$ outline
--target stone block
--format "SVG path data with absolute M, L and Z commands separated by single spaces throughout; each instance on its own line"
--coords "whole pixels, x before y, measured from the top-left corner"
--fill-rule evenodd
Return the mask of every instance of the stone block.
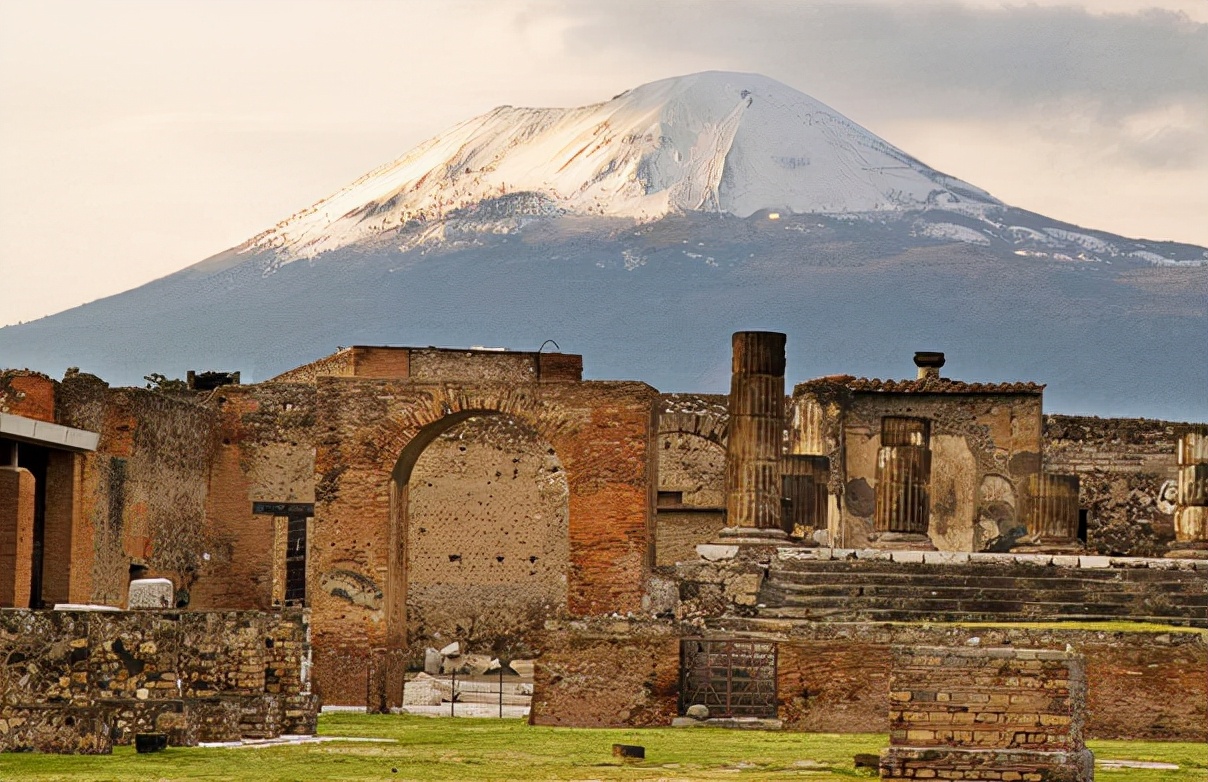
M 859 549 L 855 551 L 857 560 L 883 561 L 889 561 L 893 558 L 891 552 L 883 549 Z
M 964 564 L 969 562 L 969 553 L 965 552 L 947 551 L 936 551 L 932 552 L 924 552 L 923 562 L 927 564 L 939 564 L 943 565 L 954 564 Z
M 165 578 L 152 578 L 148 579 L 136 579 L 130 582 L 128 600 L 127 604 L 129 609 L 166 609 L 174 607 L 175 595 L 175 590 L 172 580 Z
M 1103 569 L 1111 567 L 1111 558 L 1106 556 L 1079 556 L 1079 567 L 1085 569 Z
M 896 563 L 901 563 L 920 564 L 924 562 L 924 556 L 925 552 L 921 551 L 914 551 L 905 550 L 901 551 L 892 551 L 892 561 Z
M 696 546 L 696 551 L 701 558 L 710 561 L 718 561 L 732 559 L 739 553 L 739 546 L 735 545 L 713 544 L 700 544 Z

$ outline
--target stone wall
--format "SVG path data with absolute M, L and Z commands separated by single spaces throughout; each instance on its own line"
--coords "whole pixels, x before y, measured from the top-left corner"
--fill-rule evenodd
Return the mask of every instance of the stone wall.
M 305 668 L 308 651 L 305 614 L 301 611 L 205 613 L 199 612 L 93 612 L 4 610 L 0 612 L 0 751 L 32 748 L 44 751 L 108 751 L 107 738 L 130 744 L 135 733 L 157 730 L 168 733 L 172 744 L 182 744 L 292 733 L 313 733 L 318 703 L 310 693 Z M 87 725 L 87 731 L 67 729 Z
M 536 641 L 541 650 L 534 669 L 534 692 L 530 715 L 531 724 L 575 727 L 650 726 L 669 725 L 678 711 L 680 630 L 670 624 L 619 620 L 596 621 L 555 624 L 537 636 Z
M 731 618 L 702 626 L 697 622 L 617 621 L 602 619 L 556 625 L 540 636 L 533 710 L 535 723 L 577 726 L 667 725 L 676 713 L 680 635 L 770 640 L 778 643 L 778 715 L 787 730 L 815 732 L 889 732 L 889 682 L 893 646 L 1011 647 L 1064 649 L 1068 643 L 1087 661 L 1086 734 L 1090 738 L 1208 741 L 1208 636 L 1201 632 L 1136 632 L 1033 628 L 1013 625 L 978 626 L 859 623 L 828 624 Z
M 1093 758 L 1084 746 L 1083 731 L 1086 685 L 1083 663 L 1078 655 L 1065 651 L 1007 648 L 894 647 L 889 686 L 890 747 L 881 753 L 880 774 L 883 779 L 1003 779 L 1042 782 L 1089 782 L 1093 777 Z
M 1176 445 L 1179 436 L 1198 425 L 1142 419 L 1118 419 L 1049 415 L 1045 419 L 1045 470 L 1052 472 L 1076 474 L 1080 479 L 1080 505 L 1087 513 L 1088 548 L 1103 554 L 1143 556 L 1159 556 L 1174 539 L 1174 514 L 1177 485 Z

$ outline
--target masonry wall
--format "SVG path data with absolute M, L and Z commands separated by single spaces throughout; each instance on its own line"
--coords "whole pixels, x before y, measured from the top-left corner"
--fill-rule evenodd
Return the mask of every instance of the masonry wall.
M 212 411 L 188 397 L 178 398 L 156 391 L 129 388 L 109 389 L 84 377 L 65 384 L 58 422 L 101 433 L 97 452 L 85 455 L 79 478 L 80 495 L 79 520 L 72 535 L 73 562 L 91 563 L 91 573 L 72 572 L 71 600 L 122 606 L 125 599 L 131 564 L 146 565 L 151 575 L 164 575 L 187 592 L 196 580 L 212 543 L 206 523 L 206 504 L 210 462 L 214 448 L 214 418 Z
M 192 593 L 190 607 L 205 610 L 232 608 L 268 608 L 283 599 L 283 520 L 252 513 L 252 502 L 314 502 L 314 441 L 316 436 L 315 395 L 314 387 L 285 383 L 265 383 L 252 386 L 230 386 L 217 389 L 209 402 L 216 411 L 213 458 L 208 473 L 209 498 L 206 506 L 207 546 L 204 550 L 208 555 Z
M 202 613 L 196 612 L 85 612 L 4 610 L 0 612 L 0 751 L 20 750 L 106 752 L 109 747 L 96 736 L 116 736 L 118 743 L 131 743 L 136 732 L 158 730 L 169 733 L 170 744 L 184 744 L 287 732 L 313 733 L 318 704 L 310 692 L 303 669 L 307 651 L 305 617 L 302 611 Z
M 409 637 L 440 647 L 457 638 L 466 651 L 524 656 L 514 645 L 527 632 L 542 626 L 545 620 L 566 614 L 569 552 L 567 480 L 554 449 L 533 430 L 502 414 L 469 418 L 442 434 L 422 452 L 412 472 L 407 519 L 407 608 Z
M 653 726 L 669 725 L 678 711 L 680 632 L 675 626 L 619 620 L 598 620 L 580 628 L 564 625 L 553 627 L 536 637 L 543 652 L 536 662 L 530 720 L 531 724 L 574 727 Z
M 830 530 L 834 545 L 849 548 L 867 547 L 874 520 L 877 452 L 881 446 L 881 418 L 888 416 L 927 418 L 931 423 L 930 538 L 941 551 L 1006 551 L 1027 531 L 1019 513 L 1018 498 L 1025 479 L 1041 469 L 1041 398 L 1039 394 L 887 393 L 795 393 L 791 417 L 793 453 L 813 453 L 830 456 L 832 508 Z
M 1088 547 L 1100 553 L 1139 556 L 1160 556 L 1174 537 L 1174 514 L 1177 485 L 1176 445 L 1179 436 L 1197 425 L 1144 419 L 1107 419 L 1092 417 L 1048 415 L 1045 419 L 1045 469 L 1052 472 L 1077 474 L 1080 479 L 1080 506 L 1087 511 Z
M 787 730 L 814 732 L 889 732 L 889 682 L 893 646 L 1005 646 L 1062 650 L 1069 644 L 1084 658 L 1087 680 L 1085 733 L 1088 738 L 1208 741 L 1208 636 L 1201 632 L 1133 632 L 1030 628 L 1015 626 L 899 625 L 879 623 L 817 623 L 754 621 L 737 618 L 715 622 L 706 637 L 751 637 L 778 642 L 778 715 Z M 675 716 L 680 634 L 701 636 L 701 628 L 687 623 L 595 620 L 575 626 L 565 624 L 541 635 L 542 654 L 536 664 L 533 722 L 574 726 L 611 726 L 666 725 Z

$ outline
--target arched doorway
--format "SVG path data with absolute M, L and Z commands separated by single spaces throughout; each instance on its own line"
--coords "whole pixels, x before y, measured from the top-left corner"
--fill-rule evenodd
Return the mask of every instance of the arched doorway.
M 492 410 L 472 410 L 450 414 L 424 427 L 402 451 L 391 477 L 391 558 L 386 592 L 389 642 L 394 648 L 440 646 L 456 640 L 474 651 L 511 655 L 523 648 L 527 631 L 541 626 L 546 619 L 566 611 L 569 552 L 567 478 L 553 447 L 524 421 Z

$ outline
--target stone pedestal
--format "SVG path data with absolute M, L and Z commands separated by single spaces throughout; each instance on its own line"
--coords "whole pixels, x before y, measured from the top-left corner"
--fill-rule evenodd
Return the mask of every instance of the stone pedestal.
M 1091 782 L 1094 777 L 1093 755 L 1085 747 L 1083 735 L 1086 683 L 1083 659 L 1072 652 L 1010 648 L 895 647 L 889 682 L 890 746 L 879 755 L 881 779 L 1030 780 L 1037 782 Z

